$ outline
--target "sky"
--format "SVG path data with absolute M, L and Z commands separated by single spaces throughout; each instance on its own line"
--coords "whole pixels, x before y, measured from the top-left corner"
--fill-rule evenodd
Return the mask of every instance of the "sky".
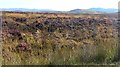
M 82 9 L 95 8 L 99 8 L 97 7 L 102 8 L 118 8 L 118 4 L 119 0 L 0 0 L 0 8 L 23 8 L 38 9 L 50 9 L 54 10 L 67 11 L 74 9 Z

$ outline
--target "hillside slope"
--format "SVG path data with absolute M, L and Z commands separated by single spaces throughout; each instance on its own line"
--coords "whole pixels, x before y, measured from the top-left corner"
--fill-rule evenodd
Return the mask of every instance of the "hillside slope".
M 30 13 L 24 12 L 3 12 L 3 29 L 2 33 L 3 39 L 3 50 L 2 48 L 3 54 L 3 60 L 4 60 L 3 64 L 8 65 L 14 64 L 25 65 L 31 65 L 38 64 L 42 65 L 59 64 L 65 65 L 66 64 L 110 64 L 117 63 L 117 65 L 120 61 L 120 57 L 119 59 L 120 53 L 120 48 L 118 45 L 118 25 L 113 23 L 118 19 L 110 19 L 108 16 L 104 15 L 79 15 L 60 13 L 34 13 L 28 12 Z

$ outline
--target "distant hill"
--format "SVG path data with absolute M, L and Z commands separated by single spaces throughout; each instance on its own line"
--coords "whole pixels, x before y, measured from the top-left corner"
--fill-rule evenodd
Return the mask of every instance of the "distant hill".
M 56 12 L 69 13 L 82 14 L 100 14 L 109 13 L 113 13 L 118 12 L 118 9 L 113 9 L 111 8 L 107 9 L 101 8 L 97 8 L 83 9 L 75 9 L 68 11 L 60 11 L 48 9 L 35 9 L 21 8 L 0 8 L 0 11 L 13 11 L 26 12 L 51 12 L 55 13 Z
M 109 13 L 113 13 L 118 12 L 118 9 L 110 8 L 107 9 L 103 8 L 91 8 L 88 10 L 92 10 L 102 12 Z
M 70 13 L 74 13 L 79 14 L 77 13 L 84 14 L 101 14 L 103 12 L 94 11 L 94 10 L 82 9 L 75 9 L 68 12 Z
M 22 8 L 0 8 L 0 10 L 5 11 L 14 11 L 27 12 L 56 12 L 58 11 L 47 9 L 34 9 Z

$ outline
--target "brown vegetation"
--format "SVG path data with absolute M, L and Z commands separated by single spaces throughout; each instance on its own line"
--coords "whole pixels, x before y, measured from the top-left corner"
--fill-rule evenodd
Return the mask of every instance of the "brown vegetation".
M 76 15 L 72 14 L 56 13 L 35 13 L 15 12 L 3 12 L 3 39 L 3 53 L 4 63 L 5 65 L 10 64 L 110 64 L 114 63 L 119 62 L 120 59 L 118 59 L 120 52 L 118 51 L 119 47 L 118 46 L 119 42 L 118 38 L 117 23 L 112 22 L 117 19 L 110 19 L 108 16 L 104 15 Z

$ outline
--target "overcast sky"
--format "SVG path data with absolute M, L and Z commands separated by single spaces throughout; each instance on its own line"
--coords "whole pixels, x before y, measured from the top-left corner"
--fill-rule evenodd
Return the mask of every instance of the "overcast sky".
M 0 0 L 0 8 L 30 8 L 34 9 L 32 8 L 42 9 L 46 9 L 59 10 L 66 11 L 74 9 L 82 9 L 95 8 L 99 7 L 104 8 L 118 8 L 118 1 L 120 0 Z

